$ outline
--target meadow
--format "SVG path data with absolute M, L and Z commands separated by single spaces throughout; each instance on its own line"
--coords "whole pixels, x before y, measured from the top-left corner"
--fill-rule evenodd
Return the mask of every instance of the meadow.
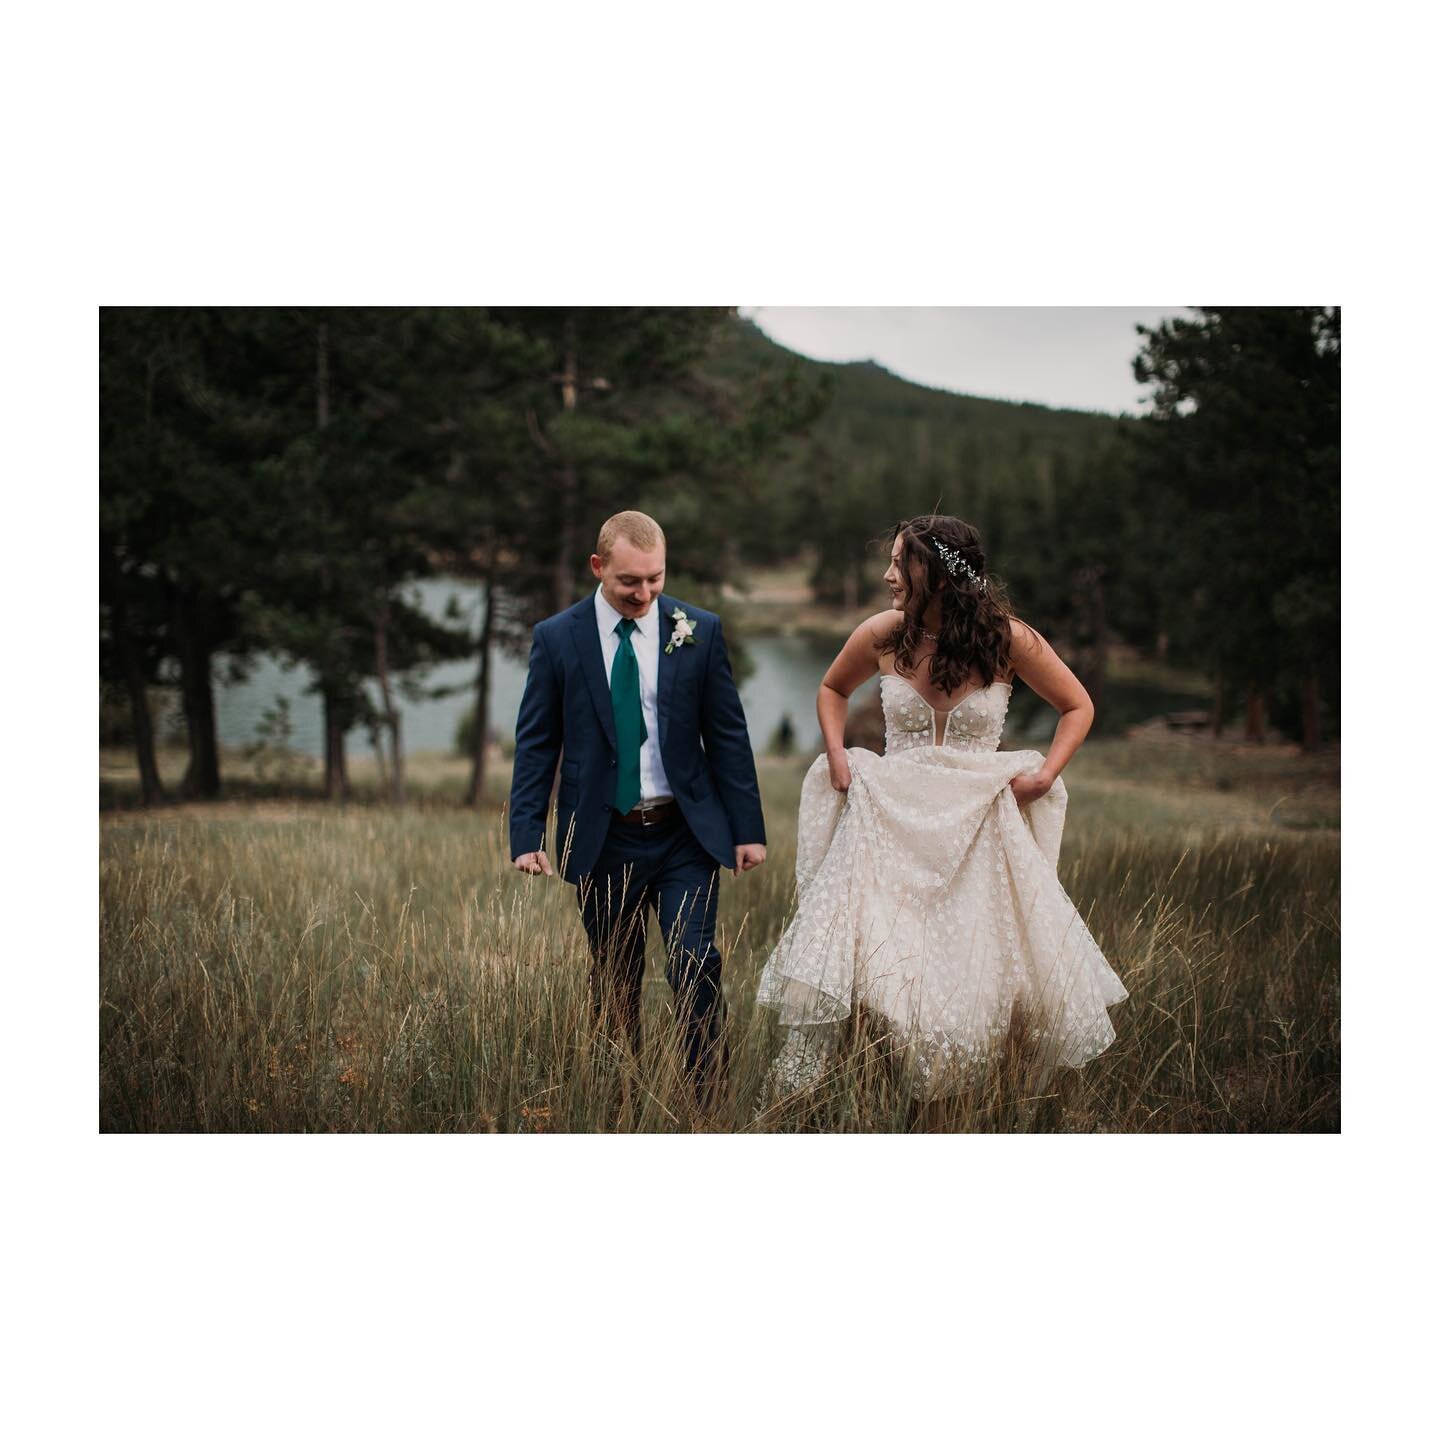
M 681 1076 L 658 936 L 651 934 L 643 1049 L 637 1059 L 591 1031 L 587 982 L 589 959 L 570 886 L 511 871 L 503 811 L 509 771 L 497 760 L 481 811 L 461 807 L 465 762 L 443 755 L 416 756 L 410 765 L 411 804 L 397 810 L 377 803 L 375 775 L 355 766 L 356 799 L 340 807 L 319 800 L 312 769 L 227 755 L 225 801 L 136 809 L 133 760 L 101 751 L 99 1042 L 99 1125 L 102 1131 L 224 1132 L 753 1133 L 1036 1132 L 1084 1133 L 1338 1131 L 1340 1124 L 1339 751 L 1306 756 L 1285 745 L 1250 746 L 1154 730 L 1087 742 L 1064 772 L 1070 798 L 1059 876 L 1131 997 L 1111 1012 L 1118 1039 L 1091 1065 L 1034 1085 L 1021 1033 L 962 1097 L 920 1108 L 862 1014 L 840 1063 L 814 1091 L 773 1106 L 761 1102 L 763 1074 L 778 1037 L 754 1001 L 756 978 L 793 902 L 795 813 L 808 756 L 760 760 L 770 844 L 767 864 L 740 879 L 723 872 L 719 932 L 731 1026 L 732 1095 L 716 1114 L 695 1112 Z M 181 756 L 165 754 L 166 779 L 177 781 Z

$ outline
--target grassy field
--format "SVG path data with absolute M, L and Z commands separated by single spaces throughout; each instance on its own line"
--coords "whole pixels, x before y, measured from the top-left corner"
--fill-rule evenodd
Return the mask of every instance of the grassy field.
M 807 758 L 760 762 L 771 844 L 767 865 L 740 879 L 723 874 L 720 929 L 731 1024 L 733 1101 L 720 1116 L 693 1113 L 672 1044 L 671 1000 L 655 935 L 645 993 L 645 1047 L 637 1065 L 589 1033 L 588 958 L 570 886 L 511 872 L 501 806 L 509 781 L 503 763 L 490 775 L 490 803 L 478 814 L 458 806 L 467 767 L 452 756 L 416 756 L 410 767 L 413 803 L 399 812 L 373 802 L 376 777 L 356 767 L 357 801 L 331 808 L 314 796 L 311 772 L 260 773 L 227 756 L 227 800 L 144 811 L 134 807 L 133 760 L 101 752 L 100 1128 L 113 1131 L 886 1132 L 915 1130 L 1092 1132 L 1331 1131 L 1339 1129 L 1339 757 L 1161 736 L 1089 741 L 1064 772 L 1070 800 L 1060 877 L 1132 997 L 1112 1012 L 1118 1039 L 1101 1058 L 1034 1091 L 1019 1042 L 998 1058 L 992 1075 L 946 1107 L 914 1108 L 863 1025 L 838 1068 L 812 1094 L 755 1114 L 774 1030 L 753 1004 L 756 978 L 793 902 L 795 814 Z M 177 780 L 181 757 L 164 756 L 166 779 Z

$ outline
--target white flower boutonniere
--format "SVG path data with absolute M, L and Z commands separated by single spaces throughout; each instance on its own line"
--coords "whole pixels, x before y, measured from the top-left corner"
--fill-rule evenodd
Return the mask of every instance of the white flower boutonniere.
M 683 609 L 678 607 L 671 613 L 671 618 L 674 622 L 672 637 L 665 647 L 665 654 L 670 654 L 678 644 L 695 644 L 694 627 Z

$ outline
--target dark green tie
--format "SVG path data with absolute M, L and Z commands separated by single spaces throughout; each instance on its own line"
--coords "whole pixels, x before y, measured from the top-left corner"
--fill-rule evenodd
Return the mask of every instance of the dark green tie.
M 629 813 L 641 799 L 640 750 L 648 734 L 641 706 L 638 662 L 630 637 L 636 626 L 634 619 L 624 618 L 614 627 L 621 640 L 611 670 L 611 693 L 618 751 L 618 773 L 614 807 L 622 813 Z

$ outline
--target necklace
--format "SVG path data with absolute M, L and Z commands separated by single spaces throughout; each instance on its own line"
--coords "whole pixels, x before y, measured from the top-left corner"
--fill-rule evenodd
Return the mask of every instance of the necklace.
M 920 626 L 920 633 L 928 639 L 938 643 L 939 639 L 939 635 Z

